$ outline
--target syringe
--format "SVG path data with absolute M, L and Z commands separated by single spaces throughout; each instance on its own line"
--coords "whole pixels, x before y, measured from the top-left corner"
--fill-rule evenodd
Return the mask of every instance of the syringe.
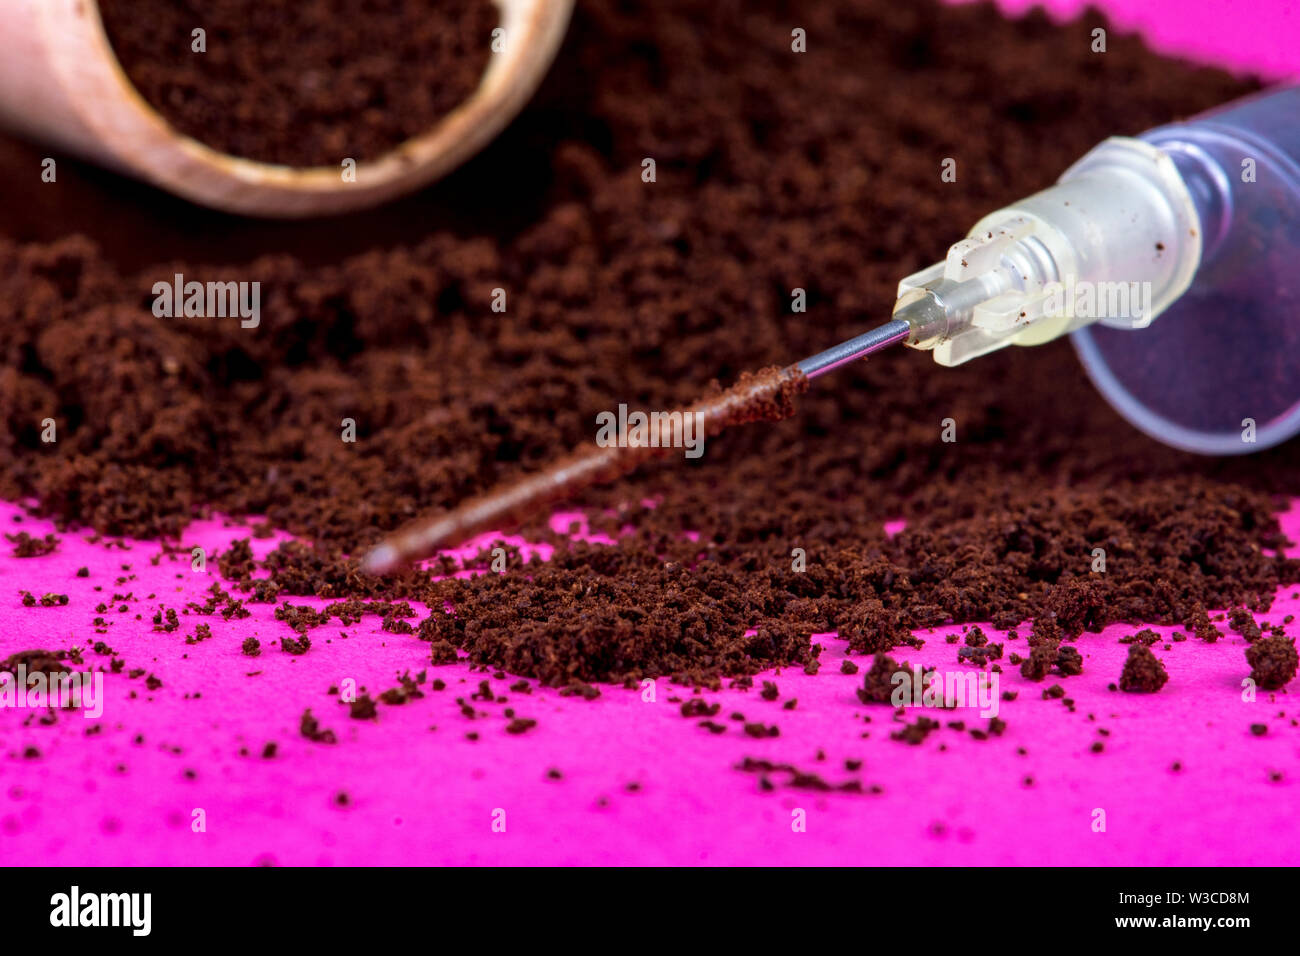
M 892 321 L 783 369 L 772 368 L 690 408 L 710 433 L 741 423 L 790 413 L 790 398 L 812 379 L 896 343 L 933 351 L 938 364 L 954 366 L 1009 345 L 1038 345 L 1069 333 L 1094 384 L 1125 417 L 1162 442 L 1201 453 L 1238 454 L 1278 444 L 1300 430 L 1300 262 L 1300 86 L 1246 98 L 1181 124 L 1162 127 L 1135 138 L 1109 138 L 1065 171 L 1056 185 L 986 216 L 940 262 L 900 281 Z M 363 559 L 363 570 L 380 574 L 552 506 L 586 486 L 621 477 L 658 453 L 656 447 L 587 447 L 516 483 L 409 526 L 380 543 Z
M 1067 169 L 1056 185 L 982 218 L 942 261 L 900 281 L 893 321 L 798 365 L 811 375 L 896 341 L 934 352 L 935 362 L 952 367 L 1010 344 L 1037 345 L 1073 332 L 1074 344 L 1095 385 L 1126 419 L 1162 442 L 1205 454 L 1241 454 L 1277 444 L 1300 431 L 1300 282 L 1300 86 L 1250 96 L 1186 122 L 1155 129 L 1137 138 L 1109 138 Z

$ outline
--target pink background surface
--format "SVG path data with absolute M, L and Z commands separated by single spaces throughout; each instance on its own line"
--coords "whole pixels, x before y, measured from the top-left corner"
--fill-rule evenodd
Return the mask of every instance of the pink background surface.
M 1090 5 L 1105 10 L 1117 27 L 1126 32 L 1141 32 L 1152 47 L 1162 53 L 1238 69 L 1255 71 L 1270 79 L 1300 78 L 1300 0 L 1265 0 L 1256 3 L 1233 0 L 1055 0 L 1037 4 L 1030 0 L 998 0 L 999 6 L 1014 16 L 1040 5 L 1059 19 L 1070 19 Z
M 1299 861 L 1300 711 L 1284 692 L 1241 700 L 1245 641 L 1233 634 L 1211 646 L 1193 639 L 1156 650 L 1171 678 L 1157 696 L 1110 692 L 1127 652 L 1125 625 L 1079 640 L 1085 673 L 1031 684 L 1008 665 L 999 687 L 1019 694 L 999 707 L 1006 733 L 983 741 L 945 726 L 916 747 L 893 739 L 893 708 L 857 702 L 861 676 L 838 673 L 845 644 L 826 634 L 821 674 L 775 673 L 781 700 L 765 702 L 756 690 L 706 693 L 728 731 L 713 736 L 668 699 L 690 694 L 661 679 L 652 704 L 640 692 L 608 687 L 593 703 L 536 688 L 524 695 L 490 681 L 505 703 L 474 703 L 480 718 L 464 718 L 453 698 L 470 696 L 483 676 L 462 664 L 428 669 L 449 687 L 400 706 L 381 705 L 377 721 L 353 720 L 327 689 L 350 676 L 374 695 L 396 684 L 396 673 L 428 667 L 428 644 L 379 629 L 380 618 L 314 629 L 312 650 L 296 658 L 277 649 L 280 637 L 294 634 L 262 604 L 243 622 L 182 614 L 178 632 L 153 632 L 153 611 L 201 601 L 216 573 L 193 573 L 187 560 L 151 562 L 160 546 L 133 542 L 126 551 L 86 542 L 83 534 L 65 534 L 56 554 L 29 560 L 0 555 L 0 656 L 32 647 L 84 646 L 87 663 L 108 665 L 90 649 L 95 604 L 114 592 L 135 594 L 126 614 L 111 610 L 108 643 L 126 663 L 163 680 L 155 692 L 123 674 L 105 676 L 105 711 L 98 722 L 70 712 L 44 727 L 29 710 L 0 710 L 0 863 L 316 864 L 407 863 L 1036 863 L 1059 864 L 1292 863 Z M 882 794 L 823 793 L 786 788 L 787 775 L 774 774 L 775 792 L 760 792 L 757 776 L 733 769 L 745 756 L 794 764 L 835 784 L 854 779 Z M 957 651 L 939 628 L 919 652 L 903 651 L 898 659 L 954 670 Z M 214 552 L 249 530 L 208 522 L 192 526 L 184 543 Z M 314 743 L 298 735 L 299 717 L 307 707 L 340 738 L 337 745 Z M 23 608 L 18 591 L 68 593 L 67 607 Z M 728 715 L 780 726 L 778 738 L 750 739 Z M 506 706 L 539 723 L 522 737 L 506 734 Z M 915 710 L 942 720 L 987 727 L 974 711 Z M 1300 607 L 1289 591 L 1262 620 L 1277 622 Z M 49 530 L 32 520 L 11 524 L 17 507 L 2 505 L 0 527 Z M 1053 682 L 1062 684 L 1076 711 L 1041 695 Z M 214 638 L 192 646 L 184 641 L 198 623 L 210 623 Z M 250 634 L 262 640 L 261 657 L 244 657 L 239 645 Z M 792 832 L 793 810 L 807 811 L 807 832 Z M 189 828 L 195 807 L 206 812 L 206 833 Z M 1285 516 L 1289 536 L 1300 539 L 1300 513 Z M 495 809 L 506 810 L 506 833 L 490 829 Z M 1106 811 L 1106 832 L 1090 829 L 1096 808 Z M 270 740 L 279 746 L 275 759 L 259 756 Z M 1250 734 L 1253 722 L 1269 726 L 1265 737 Z M 1006 649 L 1027 652 L 1023 635 Z M 254 541 L 259 555 L 275 542 Z
M 1242 701 L 1240 683 L 1248 671 L 1241 637 L 1155 646 L 1171 681 L 1154 697 L 1110 692 L 1127 651 L 1124 625 L 1079 640 L 1085 673 L 1032 685 L 1008 665 L 999 688 L 1019 695 L 999 706 L 1006 732 L 983 742 L 945 726 L 916 747 L 891 739 L 893 710 L 856 701 L 861 676 L 839 674 L 845 644 L 825 634 L 821 674 L 771 673 L 782 699 L 764 702 L 756 690 L 709 693 L 727 733 L 713 736 L 668 699 L 689 693 L 660 680 L 654 704 L 637 692 L 610 687 L 593 703 L 539 689 L 521 695 L 492 680 L 506 704 L 474 702 L 481 718 L 464 718 L 453 698 L 470 695 L 484 676 L 461 664 L 427 669 L 449 687 L 402 706 L 381 706 L 377 721 L 353 721 L 327 688 L 350 676 L 377 696 L 403 671 L 427 668 L 428 646 L 413 636 L 382 632 L 377 618 L 312 630 L 313 649 L 299 658 L 279 651 L 279 637 L 294 635 L 261 604 L 242 622 L 184 614 L 177 633 L 153 632 L 153 611 L 201 601 L 216 572 L 197 574 L 144 541 L 119 550 L 87 542 L 82 532 L 65 534 L 55 555 L 19 560 L 0 545 L 0 657 L 34 647 L 82 646 L 88 664 L 108 665 L 88 648 L 103 638 L 127 664 L 158 676 L 164 685 L 150 692 L 141 679 L 106 674 L 106 710 L 97 722 L 69 712 L 47 727 L 31 711 L 0 709 L 0 864 L 179 864 L 590 863 L 1092 864 L 1295 863 L 1300 860 L 1300 821 L 1294 816 L 1300 772 L 1300 710 L 1284 692 Z M 1297 5 L 1202 2 L 1108 2 L 1121 27 L 1140 28 L 1164 51 L 1263 71 L 1272 76 L 1300 75 Z M 761 792 L 757 776 L 732 769 L 746 756 L 791 764 L 836 784 L 855 779 L 880 794 L 823 793 L 788 788 L 779 773 L 775 792 Z M 183 544 L 215 551 L 249 530 L 209 521 L 191 526 Z M 896 655 L 917 664 L 956 668 L 956 650 L 940 628 L 919 651 Z M 126 613 L 110 610 L 108 635 L 93 634 L 94 606 L 113 592 L 136 594 Z M 307 707 L 340 738 L 336 746 L 309 742 L 297 732 Z M 782 729 L 779 738 L 751 739 L 727 716 L 734 710 Z M 23 608 L 18 589 L 69 594 L 66 607 Z M 41 533 L 52 529 L 32 520 L 12 523 L 20 508 L 0 503 L 0 528 Z M 523 736 L 506 734 L 506 706 L 539 723 Z M 1300 609 L 1288 588 L 1263 620 L 1277 622 Z M 972 711 L 916 711 L 941 719 L 986 726 Z M 1058 681 L 1075 702 L 1074 712 L 1040 692 Z M 199 622 L 211 625 L 214 638 L 193 646 L 183 641 Z M 240 642 L 252 634 L 264 644 L 260 658 L 242 656 Z M 1300 518 L 1294 510 L 1283 518 L 1291 538 L 1300 540 Z M 191 832 L 194 809 L 206 811 L 206 833 Z M 807 832 L 792 832 L 792 811 L 806 811 Z M 491 830 L 496 809 L 505 810 L 506 832 Z M 1097 808 L 1106 812 L 1105 833 L 1090 826 Z M 259 756 L 271 740 L 279 746 L 274 760 Z M 260 555 L 275 542 L 254 541 Z

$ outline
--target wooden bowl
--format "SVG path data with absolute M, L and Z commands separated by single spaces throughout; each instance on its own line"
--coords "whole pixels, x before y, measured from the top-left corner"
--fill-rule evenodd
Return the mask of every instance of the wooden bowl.
M 354 182 L 345 182 L 338 167 L 288 167 L 226 155 L 175 130 L 135 89 L 120 66 L 103 27 L 96 0 L 6 0 L 0 4 L 0 121 L 35 139 L 148 182 L 200 204 L 235 213 L 288 218 L 338 213 L 372 206 L 421 187 L 450 171 L 489 142 L 520 110 L 537 87 L 559 48 L 571 13 L 573 0 L 496 0 L 506 43 L 502 52 L 494 54 L 475 93 L 433 127 L 373 161 L 357 163 Z

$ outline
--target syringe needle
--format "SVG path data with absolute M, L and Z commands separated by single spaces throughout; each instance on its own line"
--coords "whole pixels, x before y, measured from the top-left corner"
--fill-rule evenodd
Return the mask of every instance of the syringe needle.
M 451 512 L 420 520 L 388 537 L 362 559 L 361 569 L 379 575 L 458 544 L 482 532 L 504 528 L 567 499 L 582 488 L 615 480 L 652 458 L 663 456 L 671 442 L 657 440 L 653 446 L 585 446 L 540 472 L 527 476 L 518 482 L 462 504 Z M 714 435 L 726 428 L 758 420 L 776 421 L 794 412 L 793 397 L 807 388 L 807 380 L 908 338 L 910 326 L 906 320 L 895 320 L 783 369 L 774 367 L 752 375 L 746 373 L 737 384 L 684 410 L 695 417 L 702 435 Z
M 889 346 L 905 341 L 910 334 L 911 326 L 905 319 L 895 319 L 869 331 L 796 363 L 797 367 L 808 380 Z

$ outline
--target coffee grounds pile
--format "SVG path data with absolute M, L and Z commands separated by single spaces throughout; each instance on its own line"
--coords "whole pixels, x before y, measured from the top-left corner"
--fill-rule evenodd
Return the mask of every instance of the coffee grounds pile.
M 291 166 L 337 166 L 345 158 L 371 160 L 430 128 L 475 91 L 491 57 L 491 34 L 499 19 L 492 0 L 296 0 L 292 3 L 267 3 L 262 0 L 98 0 L 103 24 L 122 68 L 139 93 L 178 130 L 224 153 Z M 207 50 L 195 52 L 192 32 L 203 28 Z
M 356 557 L 397 525 L 532 473 L 593 436 L 599 411 L 676 408 L 747 370 L 791 363 L 887 318 L 898 279 L 935 260 L 982 213 L 1042 188 L 1096 142 L 1198 112 L 1256 88 L 1254 83 L 1158 57 L 1093 14 L 1061 27 L 1038 13 L 1007 21 L 991 7 L 869 1 L 818 5 L 580 0 L 566 44 L 539 96 L 495 147 L 456 176 L 455 190 L 478 201 L 472 225 L 320 264 L 277 255 L 215 268 L 183 260 L 124 274 L 85 239 L 0 246 L 0 495 L 33 495 L 48 513 L 113 534 L 176 536 L 195 513 L 257 514 L 304 539 L 269 555 L 270 582 L 253 582 L 251 556 L 221 565 L 253 601 L 298 596 L 422 599 L 436 610 L 418 629 L 440 661 L 464 647 L 475 661 L 558 685 L 666 674 L 705 684 L 782 664 L 817 669 L 811 633 L 839 629 L 855 653 L 876 654 L 911 640 L 910 629 L 958 621 L 1033 622 L 1032 641 L 1059 660 L 1059 643 L 1120 619 L 1192 625 L 1214 607 L 1265 608 L 1278 584 L 1300 580 L 1300 563 L 1268 556 L 1281 542 L 1274 516 L 1300 457 L 1300 443 L 1236 461 L 1201 460 L 1157 445 L 1120 420 L 1089 387 L 1067 343 L 1004 350 L 954 370 L 901 347 L 815 381 L 792 419 L 717 436 L 699 461 L 670 456 L 619 485 L 583 494 L 593 529 L 622 533 L 614 545 L 574 544 L 537 522 L 524 530 L 557 546 L 551 563 L 432 585 L 420 574 L 373 580 L 357 572 Z M 188 279 L 260 281 L 263 313 L 257 330 L 228 319 L 155 319 L 149 289 L 177 271 Z M 1091 53 L 1091 30 L 1108 27 L 1108 52 Z M 958 158 L 958 182 L 940 182 L 943 158 Z M 790 51 L 794 25 L 808 33 L 808 53 Z M 43 418 L 58 420 L 58 443 L 41 442 Z M 888 539 L 882 523 L 900 517 L 908 528 Z M 806 291 L 807 312 L 791 311 L 793 289 Z M 356 421 L 357 442 L 341 441 L 344 418 Z M 957 442 L 940 440 L 945 418 L 956 421 Z M 1097 547 L 1106 550 L 1106 573 L 1091 572 Z M 642 181 L 644 158 L 656 160 L 655 182 Z M 507 293 L 506 312 L 491 311 L 496 288 Z

